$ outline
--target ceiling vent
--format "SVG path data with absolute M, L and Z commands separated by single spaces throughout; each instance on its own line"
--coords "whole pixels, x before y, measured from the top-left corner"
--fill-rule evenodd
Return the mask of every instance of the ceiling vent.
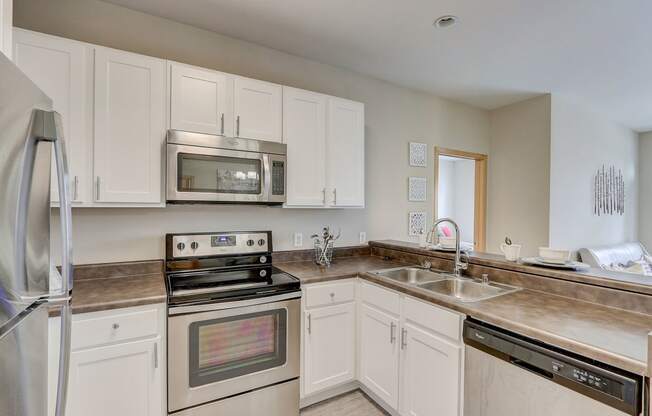
M 447 15 L 439 17 L 435 20 L 434 25 L 435 27 L 440 28 L 447 28 L 456 24 L 459 20 L 456 16 L 452 15 Z

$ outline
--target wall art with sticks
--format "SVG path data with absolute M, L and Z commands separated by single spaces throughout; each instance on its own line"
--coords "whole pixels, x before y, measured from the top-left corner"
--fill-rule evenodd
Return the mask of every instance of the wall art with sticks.
M 594 215 L 600 216 L 607 215 L 624 215 L 625 211 L 625 184 L 623 175 L 621 170 L 613 166 L 603 166 L 595 173 L 593 180 L 594 196 L 593 194 Z

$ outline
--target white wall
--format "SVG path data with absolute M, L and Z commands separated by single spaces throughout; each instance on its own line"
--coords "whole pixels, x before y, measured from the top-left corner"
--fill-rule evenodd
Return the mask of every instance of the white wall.
M 514 243 L 524 245 L 520 255 L 535 255 L 539 247 L 548 245 L 550 170 L 550 95 L 545 95 L 510 105 L 491 112 L 491 144 L 488 162 L 488 172 L 487 251 L 497 253 L 506 236 L 510 237 Z
M 605 116 L 594 112 L 583 103 L 577 102 L 567 97 L 552 95 L 551 131 L 550 206 L 550 246 L 575 250 L 579 248 L 619 243 L 637 240 L 638 200 L 638 135 L 630 129 L 607 120 Z M 604 165 L 608 166 L 612 165 L 623 170 L 626 190 L 625 215 L 597 216 L 593 214 L 593 180 L 595 172 Z
M 461 239 L 466 242 L 474 243 L 474 220 L 475 198 L 475 161 L 466 159 L 459 159 L 454 162 L 455 168 L 455 213 L 454 219 L 457 221 L 461 231 Z
M 652 250 L 652 132 L 639 134 L 639 218 L 639 224 L 638 228 L 639 232 L 638 239 L 650 250 Z
M 408 211 L 425 210 L 430 223 L 434 214 L 433 194 L 434 170 L 432 166 L 435 145 L 487 154 L 489 150 L 489 112 L 452 102 L 432 95 L 400 87 L 352 72 L 185 25 L 95 0 L 20 0 L 15 3 L 15 26 L 242 75 L 356 100 L 365 103 L 366 209 L 350 210 L 287 210 L 250 206 L 196 206 L 153 209 L 74 209 L 75 263 L 120 261 L 164 257 L 163 234 L 172 232 L 266 228 L 275 232 L 274 243 L 277 249 L 292 249 L 291 233 L 297 231 L 304 232 L 304 248 L 310 247 L 309 235 L 327 224 L 344 229 L 340 245 L 357 244 L 359 231 L 366 231 L 368 239 L 394 238 L 407 240 Z M 423 176 L 428 178 L 428 201 L 421 203 L 407 202 L 407 176 Z M 428 168 L 408 167 L 408 144 L 411 140 L 428 143 Z M 53 215 L 54 241 L 59 227 Z
M 457 222 L 461 232 L 461 239 L 466 242 L 473 243 L 474 239 L 475 177 L 475 162 L 472 160 L 451 158 L 443 156 L 439 161 L 438 195 L 437 202 L 438 206 L 437 217 L 450 217 Z

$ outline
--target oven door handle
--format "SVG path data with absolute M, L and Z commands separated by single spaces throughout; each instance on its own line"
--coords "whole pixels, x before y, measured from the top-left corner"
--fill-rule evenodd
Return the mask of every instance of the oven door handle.
M 268 296 L 230 302 L 223 302 L 209 303 L 197 305 L 179 306 L 169 306 L 168 311 L 168 316 L 176 315 L 221 310 L 246 307 L 278 302 L 285 300 L 301 298 L 301 291 L 294 291 L 296 292 L 285 293 L 274 296 Z

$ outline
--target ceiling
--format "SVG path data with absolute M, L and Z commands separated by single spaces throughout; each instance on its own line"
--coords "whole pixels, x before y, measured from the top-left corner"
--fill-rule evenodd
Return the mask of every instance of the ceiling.
M 493 109 L 546 92 L 567 95 L 584 102 L 607 117 L 639 131 L 652 130 L 652 1 L 646 0 L 407 0 L 329 0 L 325 1 L 295 0 L 106 0 L 114 3 L 326 63 L 349 69 L 400 85 L 429 92 L 486 109 Z M 435 18 L 445 14 L 454 14 L 460 18 L 459 24 L 445 29 L 435 29 L 432 24 Z

